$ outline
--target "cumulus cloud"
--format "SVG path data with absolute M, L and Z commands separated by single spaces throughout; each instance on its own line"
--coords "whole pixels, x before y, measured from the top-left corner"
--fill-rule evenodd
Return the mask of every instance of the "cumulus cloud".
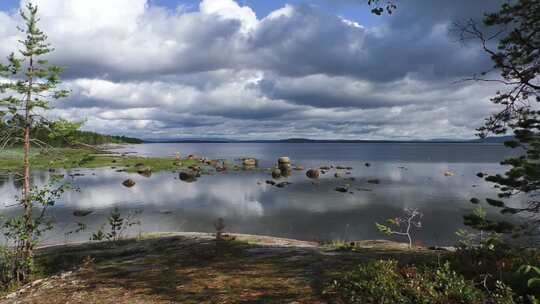
M 365 139 L 471 137 L 486 115 L 495 110 L 488 100 L 497 87 L 469 83 L 453 84 L 454 80 L 489 67 L 489 60 L 477 46 L 457 44 L 449 33 L 452 22 L 463 17 L 481 17 L 482 12 L 495 10 L 497 3 L 487 5 L 463 1 L 438 3 L 410 1 L 400 6 L 395 16 L 382 18 L 379 24 L 367 27 L 360 21 L 323 11 L 320 6 L 287 4 L 265 16 L 258 16 L 254 10 L 233 0 L 202 0 L 196 8 L 180 7 L 173 9 L 156 6 L 145 0 L 33 0 L 40 7 L 41 23 L 56 49 L 49 60 L 67 68 L 65 85 L 73 91 L 70 99 L 57 104 L 54 116 L 87 121 L 85 128 L 101 132 L 151 138 L 212 137 L 248 139 L 296 137 Z M 5 56 L 15 48 L 19 35 L 14 26 L 22 21 L 15 13 L 0 11 L 0 55 Z M 333 2 L 345 4 L 353 1 Z

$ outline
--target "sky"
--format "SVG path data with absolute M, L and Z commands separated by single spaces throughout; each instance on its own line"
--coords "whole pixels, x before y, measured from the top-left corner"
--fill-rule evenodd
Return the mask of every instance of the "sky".
M 498 109 L 489 101 L 498 88 L 496 83 L 463 82 L 458 80 L 489 69 L 492 64 L 476 43 L 460 43 L 451 31 L 453 23 L 471 18 L 480 20 L 484 13 L 496 11 L 502 1 L 466 0 L 444 1 L 398 0 L 398 10 L 390 16 L 374 16 L 363 0 L 73 0 L 34 0 L 40 11 L 40 24 L 56 50 L 47 58 L 54 64 L 66 67 L 63 86 L 73 91 L 69 98 L 56 103 L 50 116 L 85 122 L 84 129 L 102 133 L 152 139 L 210 138 L 251 139 L 313 138 L 318 139 L 385 139 L 394 140 L 439 138 L 454 139 L 472 138 L 485 117 Z M 24 1 L 0 0 L 0 59 L 17 49 L 19 34 L 15 27 L 22 23 L 17 12 Z

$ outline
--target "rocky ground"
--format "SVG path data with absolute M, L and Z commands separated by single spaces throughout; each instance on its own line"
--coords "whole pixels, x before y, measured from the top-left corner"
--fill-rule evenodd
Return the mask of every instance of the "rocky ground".
M 77 244 L 40 249 L 37 260 L 42 278 L 1 299 L 0 303 L 170 303 L 336 303 L 332 295 L 324 293 L 325 287 L 333 278 L 363 262 L 374 259 L 395 258 L 404 263 L 434 263 L 445 252 L 422 249 L 409 250 L 401 244 L 377 241 L 356 243 L 353 250 L 339 251 L 334 248 L 313 243 L 276 238 L 244 235 L 233 235 L 226 241 L 216 242 L 211 234 L 162 234 L 142 238 L 115 242 Z

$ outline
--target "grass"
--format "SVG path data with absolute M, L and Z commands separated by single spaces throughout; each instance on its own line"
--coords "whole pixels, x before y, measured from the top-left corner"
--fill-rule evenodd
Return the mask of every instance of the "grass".
M 37 170 L 62 169 L 85 168 L 97 168 L 114 167 L 117 169 L 124 169 L 130 172 L 136 172 L 142 168 L 147 168 L 154 172 L 180 169 L 195 165 L 199 165 L 201 161 L 193 160 L 184 160 L 180 163 L 176 163 L 174 159 L 170 158 L 146 158 L 131 156 L 114 155 L 101 153 L 88 149 L 55 148 L 42 151 L 35 149 L 31 152 L 30 159 L 31 168 Z M 10 149 L 0 150 L 0 169 L 12 171 L 23 169 L 23 149 Z
M 183 236 L 162 236 L 119 241 L 114 243 L 95 243 L 47 248 L 38 251 L 36 262 L 41 278 L 72 270 L 72 274 L 66 277 L 56 276 L 33 286 L 31 292 L 24 293 L 12 302 L 7 301 L 1 303 L 37 303 L 46 298 L 48 303 L 267 303 L 310 303 L 335 302 L 323 292 L 329 282 L 360 263 L 373 260 L 393 258 L 408 263 L 436 263 L 436 254 L 428 251 L 420 252 L 373 248 L 355 252 L 337 252 L 318 247 L 267 246 L 252 242 L 235 240 L 218 242 L 210 238 Z

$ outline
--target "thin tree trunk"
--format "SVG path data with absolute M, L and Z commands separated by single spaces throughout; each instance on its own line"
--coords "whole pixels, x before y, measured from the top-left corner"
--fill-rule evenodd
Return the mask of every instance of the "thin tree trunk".
M 26 276 L 28 276 L 30 271 L 29 264 L 33 256 L 33 229 L 34 231 L 32 216 L 31 186 L 30 177 L 30 164 L 29 160 L 30 154 L 30 141 L 31 117 L 30 113 L 31 109 L 33 79 L 32 75 L 33 71 L 33 59 L 31 56 L 29 63 L 28 89 L 26 98 L 25 111 L 24 147 L 24 173 L 23 196 L 22 198 L 24 211 L 25 236 L 26 238 L 23 247 L 23 253 L 25 261 L 24 271 Z

